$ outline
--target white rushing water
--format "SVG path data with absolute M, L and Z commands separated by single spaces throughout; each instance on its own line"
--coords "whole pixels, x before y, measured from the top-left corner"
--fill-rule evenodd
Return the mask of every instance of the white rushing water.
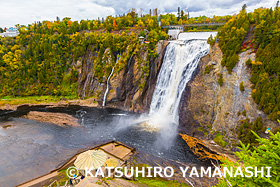
M 106 100 L 109 89 L 109 82 L 112 75 L 114 71 L 115 65 L 112 69 L 111 73 L 110 74 L 107 79 L 107 85 L 106 90 L 104 94 L 102 106 L 104 107 L 106 103 Z M 121 58 L 118 56 L 116 61 L 115 66 L 117 64 L 119 59 Z
M 170 42 L 166 50 L 163 63 L 157 80 L 156 87 L 153 94 L 152 101 L 150 107 L 148 124 L 153 127 L 158 128 L 161 134 L 161 138 L 158 141 L 159 145 L 163 145 L 168 148 L 168 146 L 177 133 L 177 128 L 179 120 L 179 114 L 178 110 L 182 94 L 187 84 L 192 78 L 193 74 L 197 67 L 201 57 L 205 56 L 209 51 L 209 45 L 206 40 L 212 33 L 207 33 L 199 34 L 195 38 L 195 33 L 191 33 L 192 36 L 186 37 L 188 36 L 179 37 L 179 40 Z M 204 36 L 208 34 L 208 37 Z
M 115 66 L 112 68 L 112 70 L 108 78 L 107 79 L 107 85 L 106 90 L 104 94 L 102 105 L 103 106 L 105 106 L 106 102 L 107 95 L 109 91 L 109 87 L 110 79 L 114 72 Z M 119 61 L 120 57 L 121 58 L 118 54 L 117 60 L 115 64 L 116 65 Z

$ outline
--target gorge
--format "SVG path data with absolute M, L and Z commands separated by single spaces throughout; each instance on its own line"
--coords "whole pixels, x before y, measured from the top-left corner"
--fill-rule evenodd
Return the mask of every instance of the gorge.
M 83 149 L 92 144 L 108 140 L 118 140 L 133 146 L 140 150 L 165 158 L 193 164 L 200 163 L 182 139 L 177 134 L 177 128 L 179 120 L 178 113 L 178 109 L 182 94 L 186 85 L 191 79 L 201 57 L 207 54 L 209 50 L 209 44 L 207 44 L 205 39 L 201 40 L 198 33 L 198 37 L 191 40 L 183 40 L 171 42 L 166 48 L 162 48 L 162 60 L 161 65 L 154 65 L 154 76 L 158 75 L 157 81 L 146 78 L 151 82 L 150 87 L 154 87 L 155 91 L 148 94 L 142 100 L 145 108 L 145 100 L 151 100 L 151 105 L 149 114 L 144 120 L 150 125 L 159 129 L 159 131 L 148 131 L 142 128 L 143 115 L 137 114 L 109 108 L 99 109 L 75 106 L 63 107 L 53 107 L 49 108 L 45 106 L 25 107 L 9 114 L 2 115 L 4 124 L 9 128 L 1 130 L 1 149 L 7 149 L 2 155 L 0 171 L 5 174 L 5 178 L 1 177 L 1 182 L 12 185 L 18 184 L 24 180 L 30 179 L 43 174 L 52 169 L 78 150 Z M 22 118 L 20 117 L 27 114 L 31 111 L 52 112 L 60 112 L 69 114 L 80 120 L 81 127 L 64 127 Z M 106 88 L 111 88 L 119 75 L 115 75 L 111 71 Z M 105 91 L 100 97 L 101 104 L 105 103 L 106 93 L 112 98 L 110 90 L 104 89 Z M 136 68 L 129 70 L 124 70 L 123 73 L 128 76 L 132 74 L 134 79 Z M 124 102 L 130 103 L 132 101 L 126 98 L 122 102 L 118 101 L 115 103 L 125 106 Z M 137 65 L 131 58 L 130 68 Z M 106 106 L 112 106 L 113 100 L 108 100 Z M 24 167 L 19 172 L 16 165 Z M 9 142 L 13 142 L 13 146 L 8 146 Z M 13 159 L 13 165 L 7 161 Z M 17 175 L 17 180 L 10 179 Z M 121 82 L 114 85 L 119 85 L 123 86 Z M 128 83 L 125 76 L 125 83 Z M 146 93 L 150 92 L 147 88 Z M 132 92 L 127 89 L 126 92 Z M 129 82 L 133 82 L 130 78 Z

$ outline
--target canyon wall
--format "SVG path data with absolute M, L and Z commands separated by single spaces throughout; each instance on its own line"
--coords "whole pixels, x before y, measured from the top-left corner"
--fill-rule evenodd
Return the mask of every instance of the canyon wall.
M 221 67 L 222 53 L 217 44 L 210 47 L 209 54 L 202 58 L 196 71 L 193 76 L 193 80 L 188 83 L 182 96 L 179 108 L 179 132 L 184 133 L 197 138 L 207 140 L 213 140 L 218 132 L 223 133 L 223 138 L 228 144 L 228 148 L 234 144 L 238 143 L 237 131 L 240 120 L 250 119 L 252 123 L 258 117 L 262 117 L 264 125 L 273 129 L 279 126 L 275 121 L 271 121 L 264 112 L 258 110 L 258 106 L 253 100 L 251 96 L 252 89 L 251 88 L 252 84 L 249 79 L 251 75 L 250 68 L 245 63 L 247 59 L 255 60 L 255 54 L 250 50 L 243 52 L 239 55 L 239 61 L 234 68 L 230 75 L 225 67 Z M 137 58 L 134 54 L 129 60 L 125 67 L 120 72 L 114 71 L 109 82 L 109 91 L 106 98 L 106 107 L 112 107 L 135 112 L 148 112 L 156 84 L 157 79 L 163 60 L 168 41 L 160 41 L 157 46 L 158 57 L 149 61 L 149 76 L 144 79 L 141 64 L 137 63 Z M 107 86 L 107 77 L 103 77 L 103 81 L 101 83 L 93 77 L 92 56 L 98 56 L 93 52 L 89 51 L 86 57 L 76 65 L 80 66 L 79 73 L 79 80 L 78 93 L 81 98 L 92 97 L 101 107 Z M 148 55 L 148 50 L 140 49 L 140 58 L 147 59 Z M 221 74 L 223 77 L 223 84 L 219 86 L 218 79 Z M 243 80 L 245 91 L 240 91 L 240 84 Z
M 106 99 L 106 107 L 120 108 L 120 109 L 138 112 L 148 112 L 156 82 L 157 80 L 157 76 L 160 70 L 161 65 L 163 61 L 165 50 L 169 42 L 167 41 L 161 41 L 157 44 L 156 49 L 158 54 L 157 58 L 149 60 L 149 76 L 145 77 L 143 75 L 143 68 L 141 68 L 142 64 L 138 63 L 136 55 L 131 56 L 127 64 L 122 70 L 118 72 L 115 70 L 110 79 L 109 84 L 109 90 Z M 77 62 L 79 67 L 78 94 L 81 98 L 93 97 L 100 107 L 103 102 L 105 92 L 107 87 L 107 77 L 103 77 L 102 83 L 93 77 L 93 68 L 92 57 L 98 55 L 93 52 L 89 51 L 85 58 L 81 62 Z M 148 50 L 143 48 L 139 50 L 140 56 L 145 62 L 148 57 Z M 113 63 L 108 61 L 105 63 Z
M 204 139 L 214 139 L 215 135 L 219 132 L 224 134 L 224 140 L 228 142 L 230 147 L 233 143 L 238 143 L 236 131 L 238 124 L 240 120 L 248 118 L 253 121 L 258 117 L 262 117 L 264 125 L 273 129 L 274 128 L 279 125 L 274 121 L 269 120 L 266 114 L 260 110 L 258 110 L 258 106 L 253 100 L 251 96 L 252 89 L 251 88 L 252 84 L 249 79 L 251 74 L 250 69 L 245 63 L 247 59 L 255 60 L 255 54 L 250 50 L 243 52 L 239 55 L 239 61 L 234 68 L 231 74 L 229 74 L 225 67 L 221 67 L 222 53 L 217 44 L 211 46 L 209 54 L 201 59 L 195 78 L 187 86 L 181 101 L 180 108 L 180 126 L 179 130 L 192 136 Z M 221 87 L 217 81 L 221 73 L 223 77 L 223 83 Z M 241 91 L 239 87 L 242 80 L 243 82 L 245 90 Z M 209 71 L 205 70 L 206 67 Z

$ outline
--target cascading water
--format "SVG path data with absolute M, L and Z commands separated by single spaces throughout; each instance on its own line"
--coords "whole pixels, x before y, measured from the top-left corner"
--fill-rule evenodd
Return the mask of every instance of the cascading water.
M 177 133 L 178 120 L 179 122 L 178 108 L 181 98 L 181 96 L 185 88 L 187 83 L 191 80 L 193 73 L 197 67 L 201 57 L 205 56 L 209 51 L 209 46 L 205 40 L 197 39 L 193 40 L 172 41 L 167 47 L 163 62 L 157 81 L 155 90 L 153 94 L 152 101 L 150 106 L 149 119 L 147 123 L 151 126 L 158 128 L 160 132 L 159 140 L 156 142 L 168 149 L 171 146 L 172 138 L 173 140 Z
M 102 106 L 104 107 L 106 103 L 106 100 L 109 89 L 109 82 L 112 75 L 114 71 L 114 69 L 115 65 L 112 69 L 111 73 L 110 74 L 107 79 L 107 85 L 106 90 L 104 94 Z M 120 56 L 118 56 L 116 61 L 115 66 L 117 64 L 120 58 Z

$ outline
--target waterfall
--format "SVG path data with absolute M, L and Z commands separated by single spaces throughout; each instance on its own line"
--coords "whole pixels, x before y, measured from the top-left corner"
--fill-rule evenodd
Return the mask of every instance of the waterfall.
M 198 39 L 192 40 L 173 41 L 167 46 L 163 62 L 157 81 L 155 89 L 150 107 L 148 124 L 159 129 L 160 131 L 160 136 L 157 143 L 159 143 L 165 147 L 173 140 L 177 133 L 177 128 L 179 120 L 178 110 L 182 94 L 187 84 L 192 78 L 193 74 L 197 67 L 201 57 L 205 56 L 209 51 L 209 46 L 205 40 Z
M 107 95 L 109 91 L 109 82 L 112 75 L 114 71 L 115 66 L 111 69 L 113 70 L 111 72 L 107 79 L 107 85 L 106 90 L 104 94 L 102 106 L 104 107 L 106 102 Z M 118 62 L 120 58 L 119 54 L 118 56 L 115 64 L 116 65 Z
M 172 122 L 177 123 L 178 121 L 178 107 L 180 102 L 181 96 L 184 90 L 186 85 L 190 80 L 194 71 L 197 67 L 199 61 L 201 57 L 205 56 L 209 50 L 209 46 L 206 41 L 202 40 L 189 40 L 184 43 L 174 42 L 170 43 L 167 47 L 164 59 L 158 78 L 152 100 L 150 108 L 150 115 L 154 114 L 159 113 L 165 116 L 166 114 L 172 118 Z

